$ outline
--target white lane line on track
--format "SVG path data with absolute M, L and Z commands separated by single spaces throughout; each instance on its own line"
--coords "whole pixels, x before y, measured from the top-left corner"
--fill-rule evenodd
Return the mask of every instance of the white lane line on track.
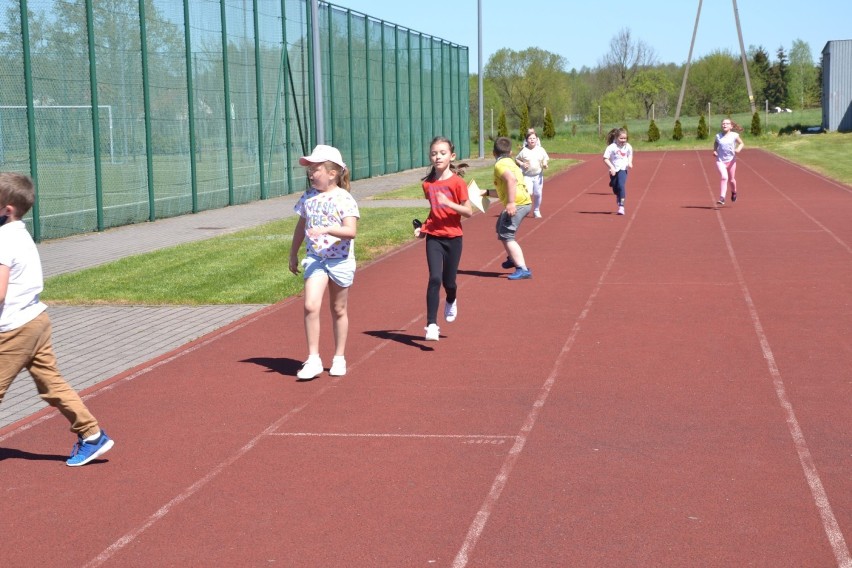
M 852 254 L 852 247 L 846 242 L 839 237 L 827 227 L 806 211 L 795 201 L 788 195 L 765 177 L 755 169 L 749 166 L 749 169 L 754 173 L 768 186 L 774 190 L 786 200 L 811 222 L 818 227 L 818 230 L 808 232 L 823 232 L 827 234 L 849 253 Z M 845 186 L 843 189 L 848 190 Z
M 628 217 L 628 222 L 597 282 L 575 322 L 545 381 L 541 387 L 539 393 L 518 434 L 515 443 L 505 458 L 486 498 L 476 515 L 452 564 L 452 568 L 462 568 L 466 566 L 472 552 L 477 544 L 509 478 L 513 468 L 521 454 L 540 413 L 552 390 L 564 360 L 570 351 L 579 334 L 582 322 L 586 319 L 596 300 L 607 276 L 611 270 L 631 228 L 635 218 L 664 159 L 665 153 L 658 163 L 647 184 L 644 191 L 635 208 Z
M 497 440 L 516 439 L 515 435 L 488 435 L 466 434 L 401 434 L 379 433 L 324 433 L 318 432 L 314 433 L 310 432 L 275 432 L 270 434 L 271 436 L 294 437 L 325 437 L 356 438 L 397 438 L 420 439 L 462 439 L 485 440 Z
M 746 282 L 720 211 L 718 208 L 716 214 L 735 274 L 771 377 L 776 396 L 783 411 L 788 430 L 797 452 L 800 463 L 827 536 L 839 568 L 852 568 L 852 557 L 831 506 L 806 440 L 791 403 L 787 395 L 785 384 L 776 363 L 773 352 L 763 328 L 755 305 Z M 702 170 L 709 189 L 711 185 L 705 168 L 702 164 Z M 799 208 L 804 215 L 822 227 L 815 219 Z M 776 189 L 783 196 L 788 199 L 782 192 Z M 711 196 L 715 195 L 710 188 Z M 832 233 L 826 229 L 829 234 L 834 237 Z

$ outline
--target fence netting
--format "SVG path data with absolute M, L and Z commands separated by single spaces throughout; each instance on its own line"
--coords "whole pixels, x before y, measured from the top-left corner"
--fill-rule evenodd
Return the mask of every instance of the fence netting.
M 428 165 L 427 144 L 436 134 L 453 138 L 459 156 L 469 155 L 468 80 L 468 48 L 331 4 L 318 3 L 319 43 L 313 44 L 310 0 L 0 0 L 0 170 L 27 172 L 37 181 L 37 202 L 26 221 L 38 241 L 275 197 L 305 190 L 307 178 L 297 161 L 320 139 L 341 149 L 355 180 Z M 314 92 L 314 57 L 321 68 L 321 93 Z M 316 101 L 321 101 L 323 132 L 319 134 Z

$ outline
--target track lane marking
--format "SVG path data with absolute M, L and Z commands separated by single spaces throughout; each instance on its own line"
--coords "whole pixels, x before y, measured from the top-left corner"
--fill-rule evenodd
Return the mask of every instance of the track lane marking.
M 628 217 L 628 221 L 616 245 L 595 286 L 576 319 L 553 365 L 516 437 L 516 441 L 505 458 L 488 494 L 473 520 L 452 564 L 452 568 L 464 568 L 468 562 L 508 481 L 515 464 L 519 458 L 555 383 L 563 363 L 580 333 L 582 322 L 587 318 L 622 247 L 652 183 L 656 176 L 667 153 L 664 153 L 653 171 L 635 208 Z
M 742 294 L 771 377 L 776 396 L 785 416 L 785 422 L 795 447 L 805 477 L 823 525 L 824 530 L 839 568 L 852 568 L 852 558 L 828 498 L 802 429 L 796 417 L 793 406 L 788 397 L 785 384 L 777 364 L 767 336 L 764 330 L 729 235 L 727 228 L 721 215 L 721 209 L 716 209 L 716 214 L 724 241 Z M 711 186 L 705 166 L 701 164 L 701 169 L 711 195 L 715 195 Z M 800 208 L 801 212 L 819 226 L 823 226 Z M 830 236 L 834 235 L 826 229 Z M 779 191 L 782 196 L 789 198 Z

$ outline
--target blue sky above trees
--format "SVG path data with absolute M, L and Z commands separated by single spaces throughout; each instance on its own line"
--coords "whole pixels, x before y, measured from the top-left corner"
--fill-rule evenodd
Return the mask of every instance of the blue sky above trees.
M 660 63 L 686 63 L 698 5 L 698 1 L 647 0 L 643 2 L 624 2 L 616 4 L 621 14 L 604 15 L 599 2 L 544 1 L 525 3 L 514 0 L 482 0 L 483 16 L 483 67 L 494 52 L 505 47 L 518 51 L 534 46 L 562 56 L 568 61 L 567 69 L 596 66 L 606 53 L 611 39 L 623 28 L 629 28 L 634 38 L 644 41 L 654 49 Z M 764 47 L 773 57 L 779 46 L 788 51 L 795 40 L 800 39 L 808 44 L 816 64 L 826 41 L 852 38 L 852 2 L 817 0 L 805 3 L 791 0 L 737 0 L 746 50 L 752 45 Z M 450 2 L 402 2 L 398 0 L 340 0 L 334 4 L 470 48 L 470 71 L 476 72 L 478 65 L 477 0 L 465 0 Z M 703 3 L 693 55 L 694 60 L 720 50 L 740 54 L 732 3 L 725 0 L 708 0 Z

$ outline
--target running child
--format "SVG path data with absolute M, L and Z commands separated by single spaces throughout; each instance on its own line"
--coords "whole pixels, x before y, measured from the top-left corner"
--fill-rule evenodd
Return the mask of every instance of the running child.
M 507 254 L 507 259 L 502 263 L 502 267 L 507 269 L 515 267 L 515 271 L 507 276 L 508 280 L 532 279 L 532 272 L 526 264 L 522 249 L 516 240 L 516 234 L 523 220 L 530 211 L 532 202 L 524 181 L 523 174 L 512 156 L 512 141 L 506 137 L 499 137 L 494 141 L 493 154 L 496 159 L 494 170 L 494 182 L 496 190 L 483 190 L 483 194 L 498 198 L 505 208 L 497 218 L 496 229 L 497 235 Z
M 39 253 L 22 219 L 34 204 L 35 192 L 32 180 L 25 175 L 14 173 L 0 173 L 0 402 L 22 368 L 27 368 L 36 385 L 41 398 L 59 411 L 71 424 L 71 431 L 78 437 L 67 462 L 67 466 L 82 466 L 103 455 L 113 447 L 114 443 L 85 405 L 78 394 L 60 374 L 52 344 L 52 323 L 46 311 L 47 306 L 38 299 L 44 287 L 42 268 Z
M 633 150 L 628 141 L 628 131 L 624 128 L 616 128 L 609 132 L 606 139 L 607 145 L 603 155 L 603 161 L 608 167 L 610 178 L 610 184 L 617 201 L 617 215 L 625 215 L 625 208 L 627 169 L 633 167 Z
M 721 132 L 717 133 L 714 142 L 714 155 L 716 159 L 716 165 L 721 177 L 718 205 L 725 205 L 727 189 L 731 188 L 731 202 L 737 201 L 737 185 L 735 177 L 736 171 L 736 154 L 740 152 L 745 145 L 737 132 L 733 131 L 733 122 L 729 119 L 723 119 L 721 123 Z
M 429 277 L 426 296 L 427 312 L 426 340 L 439 341 L 439 327 L 436 322 L 442 284 L 446 295 L 444 311 L 444 318 L 448 323 L 456 320 L 458 309 L 456 277 L 462 251 L 463 235 L 461 219 L 470 217 L 473 213 L 466 183 L 461 177 L 467 164 L 452 164 L 456 157 L 453 143 L 446 137 L 436 136 L 430 144 L 430 160 L 432 165 L 422 184 L 423 191 L 430 204 L 430 214 L 420 227 L 415 221 L 415 236 L 426 239 L 426 255 Z
M 329 373 L 332 377 L 346 375 L 345 347 L 348 331 L 348 291 L 353 282 L 356 268 L 354 245 L 360 215 L 358 205 L 349 192 L 350 174 L 338 149 L 325 145 L 317 145 L 310 156 L 301 157 L 299 163 L 307 168 L 307 174 L 311 187 L 301 197 L 293 208 L 300 217 L 294 231 L 289 260 L 289 270 L 295 274 L 300 273 L 298 255 L 302 243 L 306 242 L 306 256 L 301 263 L 304 274 L 304 315 L 308 357 L 297 374 L 298 379 L 313 379 L 321 374 L 324 368 L 319 352 L 320 324 L 320 311 L 326 288 L 329 292 L 329 305 L 333 322 L 335 351 Z
M 543 193 L 543 170 L 548 167 L 549 157 L 536 134 L 533 128 L 528 130 L 524 146 L 515 158 L 523 173 L 526 186 L 531 193 L 533 216 L 538 219 L 542 216 L 540 210 Z

